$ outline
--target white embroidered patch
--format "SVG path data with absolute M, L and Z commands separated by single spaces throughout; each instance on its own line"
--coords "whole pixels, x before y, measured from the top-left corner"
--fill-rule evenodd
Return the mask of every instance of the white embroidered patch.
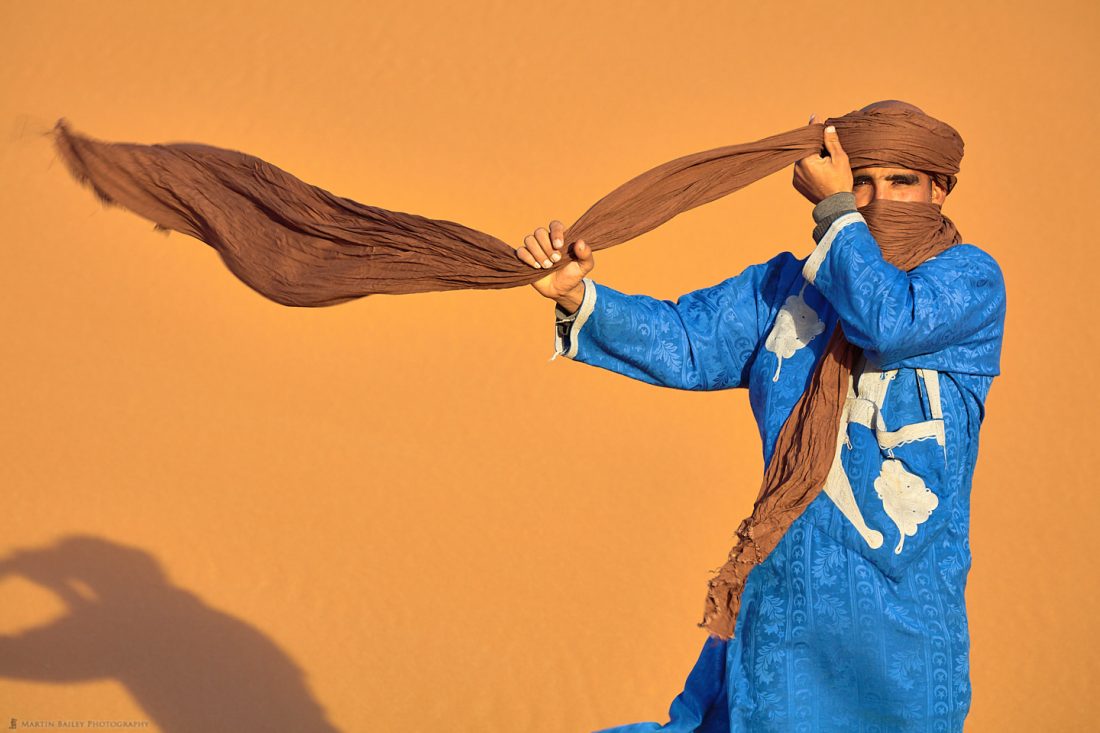
M 882 533 L 868 526 L 865 521 L 856 501 L 852 487 L 842 465 L 840 455 L 844 442 L 838 439 L 837 451 L 823 489 L 841 512 L 851 523 L 858 533 L 871 549 L 877 549 L 882 545 L 884 539 Z
M 864 519 L 857 503 L 849 480 L 842 463 L 842 449 L 846 446 L 850 447 L 847 432 L 850 419 L 849 410 L 855 403 L 853 386 L 854 377 L 851 373 L 848 380 L 848 398 L 843 408 L 833 461 L 823 489 L 841 512 L 851 523 L 858 533 L 871 549 L 878 549 L 883 543 L 883 533 L 868 526 Z M 863 358 L 854 373 L 863 368 Z
M 883 463 L 881 474 L 874 482 L 875 491 L 883 503 L 884 510 L 897 526 L 901 536 L 894 554 L 901 554 L 905 537 L 915 535 L 919 525 L 927 520 L 938 505 L 938 497 L 925 484 L 922 478 L 905 470 L 900 460 L 886 459 Z
M 765 343 L 765 348 L 777 356 L 778 362 L 773 382 L 778 382 L 783 359 L 792 357 L 796 351 L 808 345 L 815 337 L 823 332 L 825 327 L 818 315 L 805 301 L 802 296 L 806 283 L 797 295 L 789 296 L 777 314 L 774 326 Z

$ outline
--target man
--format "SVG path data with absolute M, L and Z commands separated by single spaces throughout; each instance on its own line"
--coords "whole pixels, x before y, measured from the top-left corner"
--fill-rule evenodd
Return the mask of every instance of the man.
M 669 301 L 622 293 L 589 278 L 595 262 L 583 240 L 574 243 L 575 260 L 532 284 L 536 291 L 557 303 L 556 353 L 659 386 L 695 390 L 747 387 L 763 443 L 765 466 L 773 457 L 778 436 L 811 379 L 836 324 L 862 355 L 852 372 L 833 464 L 821 490 L 745 580 L 732 639 L 709 636 L 665 727 L 650 722 L 606 731 L 891 731 L 960 730 L 970 705 L 969 642 L 963 592 L 970 559 L 968 540 L 969 495 L 985 398 L 998 368 L 1005 307 L 1003 278 L 995 260 L 973 244 L 953 245 L 906 272 L 887 262 L 859 210 L 877 201 L 908 201 L 942 206 L 955 178 L 901 166 L 851 167 L 837 134 L 830 126 L 823 134 L 827 155 L 809 155 L 795 165 L 793 186 L 813 203 L 815 250 L 800 260 L 787 251 L 718 284 Z M 563 226 L 557 220 L 526 237 L 516 256 L 533 267 L 550 267 L 561 259 Z M 863 109 L 901 108 L 923 112 L 893 100 Z

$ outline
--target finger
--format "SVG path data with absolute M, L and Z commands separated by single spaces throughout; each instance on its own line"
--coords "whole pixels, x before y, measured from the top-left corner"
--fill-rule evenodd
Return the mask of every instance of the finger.
M 564 244 L 564 227 L 561 221 L 557 220 L 552 220 L 550 223 L 550 235 L 553 247 L 556 249 L 562 248 Z
M 808 124 L 810 125 L 814 124 L 816 115 L 811 113 Z
M 545 266 L 549 267 L 551 264 L 547 256 L 537 239 L 534 235 L 527 235 L 523 241 L 528 251 L 536 262 L 539 267 L 543 267 L 545 261 Z
M 535 268 L 541 269 L 541 267 L 529 251 L 524 247 L 520 247 L 515 250 L 518 258 L 525 263 Z
M 825 128 L 824 135 L 824 144 L 829 153 L 830 157 L 836 160 L 847 157 L 840 143 L 839 138 L 834 126 L 831 125 Z
M 540 227 L 535 230 L 535 236 L 542 249 L 545 259 L 540 261 L 543 266 L 547 268 L 552 267 L 552 260 L 556 261 L 560 258 L 560 254 L 554 252 L 550 242 L 549 234 L 546 228 Z

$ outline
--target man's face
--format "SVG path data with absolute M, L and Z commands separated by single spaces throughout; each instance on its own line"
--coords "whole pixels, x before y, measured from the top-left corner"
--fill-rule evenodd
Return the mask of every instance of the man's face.
M 887 167 L 866 167 L 853 170 L 853 190 L 858 208 L 877 200 L 909 201 L 942 204 L 946 196 L 946 191 L 942 188 L 926 173 L 910 169 Z

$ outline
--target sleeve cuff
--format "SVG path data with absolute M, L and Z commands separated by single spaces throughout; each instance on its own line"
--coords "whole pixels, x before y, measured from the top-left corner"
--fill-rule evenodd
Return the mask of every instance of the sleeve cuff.
M 845 227 L 854 222 L 861 222 L 866 223 L 861 214 L 854 210 L 842 214 L 833 220 L 804 264 L 802 272 L 803 276 L 810 284 L 814 283 L 818 270 L 822 265 L 831 248 L 833 242 L 838 233 Z
M 814 241 L 819 243 L 834 221 L 845 214 L 857 211 L 854 193 L 842 191 L 825 198 L 815 206 L 812 213 L 816 226 L 813 233 Z
M 566 323 L 574 321 L 580 311 L 578 306 L 578 310 L 571 314 L 567 314 L 565 310 L 559 305 L 555 305 L 555 322 L 558 324 Z
M 595 283 L 589 278 L 583 278 L 584 292 L 580 306 L 573 314 L 567 314 L 559 305 L 555 305 L 555 350 L 550 360 L 562 355 L 568 358 L 575 358 L 579 347 L 578 336 L 585 323 L 593 311 L 596 300 L 596 292 Z

